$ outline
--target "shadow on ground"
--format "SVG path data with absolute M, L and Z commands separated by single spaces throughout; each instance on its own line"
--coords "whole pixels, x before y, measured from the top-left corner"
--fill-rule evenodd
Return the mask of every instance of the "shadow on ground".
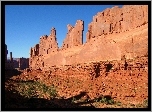
M 8 69 L 9 70 L 5 70 L 5 81 L 6 81 L 12 77 L 15 76 L 20 75 L 22 72 L 15 69 L 10 70 Z
M 22 96 L 15 90 L 10 90 L 12 91 L 5 90 L 5 106 L 6 110 L 8 108 L 95 108 L 95 107 L 91 105 L 89 106 L 80 106 L 81 103 L 81 105 L 84 104 L 89 104 L 94 102 L 92 99 L 92 101 L 77 103 L 73 103 L 72 100 L 73 98 L 78 99 L 79 99 L 83 96 L 87 94 L 84 92 L 83 92 L 76 96 L 66 99 L 58 99 L 56 98 L 49 100 L 41 98 L 26 98 Z

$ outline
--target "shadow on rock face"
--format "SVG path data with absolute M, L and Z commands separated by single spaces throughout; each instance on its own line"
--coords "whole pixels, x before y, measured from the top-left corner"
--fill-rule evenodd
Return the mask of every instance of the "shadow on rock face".
M 96 78 L 100 76 L 100 67 L 101 67 L 100 63 L 97 63 L 96 67 L 95 65 L 95 75 L 96 73 L 95 78 Z

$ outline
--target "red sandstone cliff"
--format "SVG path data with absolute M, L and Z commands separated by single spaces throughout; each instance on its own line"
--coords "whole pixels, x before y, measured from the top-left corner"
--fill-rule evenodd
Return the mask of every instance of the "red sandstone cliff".
M 92 61 L 107 60 L 120 60 L 123 55 L 127 58 L 133 58 L 139 56 L 145 55 L 148 51 L 148 24 L 147 26 L 148 20 L 148 6 L 144 5 L 140 6 L 140 5 L 128 5 L 121 8 L 116 6 L 110 9 L 107 9 L 102 12 L 97 13 L 97 15 L 93 17 L 93 21 L 89 24 L 88 29 L 88 33 L 87 31 L 86 38 L 87 42 L 82 46 L 83 35 L 82 37 L 83 31 L 83 21 L 79 20 L 77 21 L 75 26 L 67 25 L 68 32 L 60 50 L 58 47 L 56 37 L 56 33 L 55 28 L 52 28 L 50 36 L 42 36 L 40 39 L 40 43 L 33 48 L 31 48 L 30 57 L 30 67 L 33 69 L 46 69 L 54 65 L 58 66 L 59 65 L 65 65 L 77 63 L 83 63 Z
M 100 36 L 104 34 L 105 35 L 116 33 L 119 33 L 132 30 L 145 24 L 148 23 L 148 6 L 144 5 L 127 5 L 120 8 L 117 6 L 114 7 L 110 9 L 109 8 L 105 10 L 102 12 L 96 13 L 98 14 L 93 17 L 93 21 L 88 25 L 88 31 L 86 35 L 87 37 L 87 41 L 88 41 L 92 38 Z
M 67 35 L 65 39 L 61 48 L 62 49 L 66 48 L 64 49 L 69 48 L 75 46 L 82 45 L 83 43 L 83 34 L 82 36 L 83 32 L 84 28 L 83 29 L 84 25 L 83 27 L 83 21 L 81 20 L 77 20 L 75 27 L 74 27 L 69 24 L 67 25 L 68 31 Z

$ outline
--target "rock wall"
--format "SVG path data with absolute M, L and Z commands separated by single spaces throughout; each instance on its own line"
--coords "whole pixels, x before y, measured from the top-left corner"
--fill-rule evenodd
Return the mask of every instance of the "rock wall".
M 46 54 L 50 54 L 50 53 L 58 51 L 58 45 L 56 37 L 56 32 L 55 28 L 52 28 L 51 30 L 51 34 L 49 36 L 45 35 L 40 37 L 40 41 L 38 45 L 37 43 L 32 49 L 31 47 L 30 53 L 30 57 L 37 56 L 42 56 Z
M 5 43 L 5 67 L 6 71 L 8 69 L 14 69 L 13 63 L 12 52 L 10 52 L 10 60 L 8 62 L 7 58 L 8 50 L 7 49 L 7 45 Z
M 84 24 L 82 20 L 77 20 L 77 21 L 74 27 L 69 24 L 67 26 L 68 32 L 61 48 L 62 49 L 70 48 L 74 46 L 82 45 L 83 43 L 83 36 Z
M 19 58 L 19 69 L 23 70 L 24 69 L 29 68 L 29 58 L 25 58 L 21 57 L 23 58 Z
M 110 61 L 110 65 L 108 61 L 104 61 L 87 63 L 79 64 L 67 65 L 59 67 L 55 66 L 50 66 L 50 69 L 47 71 L 36 70 L 32 70 L 26 71 L 21 75 L 16 76 L 16 79 L 21 79 L 25 81 L 30 80 L 38 81 L 36 80 L 38 80 L 49 86 L 53 84 L 57 89 L 59 96 L 63 96 L 67 98 L 74 96 L 80 92 L 80 91 L 84 91 L 88 93 L 86 94 L 92 99 L 97 98 L 102 95 L 106 95 L 110 96 L 116 100 L 120 101 L 121 103 L 125 103 L 129 101 L 129 103 L 133 103 L 133 101 L 143 102 L 148 96 L 148 68 L 147 70 L 148 62 L 148 57 L 140 57 L 133 61 L 134 60 L 127 60 L 128 65 L 125 71 L 125 62 L 124 60 L 120 61 Z M 108 73 L 108 68 L 110 68 L 111 66 L 112 64 L 112 67 Z M 91 79 L 95 79 L 96 80 L 91 80 Z M 13 79 L 15 78 L 14 76 Z
M 45 35 L 40 37 L 40 41 L 38 45 L 37 43 L 33 48 L 31 46 L 30 53 L 29 63 L 32 67 L 32 63 L 34 63 L 33 67 L 34 66 L 38 66 L 38 67 L 43 65 L 43 62 L 40 61 L 43 60 L 43 56 L 53 53 L 58 51 L 58 45 L 56 35 L 56 31 L 54 27 L 52 27 L 51 32 L 49 36 Z
M 5 63 L 7 60 L 7 53 L 8 55 L 7 45 L 5 43 Z
M 75 63 L 88 63 L 94 61 L 104 61 L 121 60 L 124 55 L 126 59 L 132 59 L 138 56 L 141 56 L 148 51 L 147 47 L 148 43 L 148 25 L 147 27 L 148 19 L 148 6 L 144 5 L 128 5 L 121 8 L 116 6 L 110 9 L 109 8 L 103 11 L 98 13 L 93 17 L 93 21 L 88 25 L 88 31 L 86 37 L 87 42 L 83 45 L 83 32 L 84 24 L 82 20 L 78 20 L 73 28 L 69 23 L 67 26 L 68 32 L 61 48 L 59 50 L 56 37 L 56 32 L 55 28 L 51 28 L 51 33 L 49 36 L 45 35 L 40 38 L 40 42 L 33 47 L 30 51 L 30 57 L 29 61 L 31 69 L 49 69 L 50 66 L 54 65 L 58 66 L 65 65 L 71 65 Z
M 14 68 L 19 68 L 19 59 L 15 60 L 13 60 Z
M 126 64 L 128 65 L 125 65 L 125 60 L 116 61 L 100 61 L 87 63 L 75 64 L 62 66 L 58 67 L 54 65 L 55 66 L 50 66 L 50 69 L 46 72 L 50 71 L 50 74 L 67 75 L 68 73 L 69 77 L 71 75 L 83 75 L 89 74 L 91 78 L 94 77 L 98 77 L 102 75 L 106 75 L 106 73 L 111 73 L 118 74 L 116 73 L 121 73 L 125 72 L 122 70 L 126 70 L 128 72 L 133 71 L 135 74 L 134 70 L 135 71 L 140 71 L 140 73 L 144 73 L 147 72 L 148 68 L 148 58 L 146 57 L 139 57 L 141 58 L 136 58 L 136 60 L 126 60 Z M 135 72 L 137 73 L 139 72 Z
M 11 69 L 18 68 L 22 70 L 29 67 L 29 58 L 22 58 L 24 57 L 20 58 L 16 58 L 14 61 L 12 57 L 12 52 L 10 52 L 10 58 L 9 62 L 7 59 L 8 49 L 7 51 L 7 46 L 5 43 L 5 69 Z M 31 57 L 34 53 L 35 56 L 34 52 L 32 55 L 31 53 Z M 37 53 L 36 51 L 35 53 Z
M 86 35 L 87 39 L 86 37 L 87 42 L 92 38 L 97 37 L 101 35 L 106 35 L 115 33 L 119 33 L 131 30 L 132 29 L 139 27 L 147 23 L 148 23 L 148 6 L 146 5 L 125 5 L 121 8 L 120 8 L 117 6 L 114 7 L 110 9 L 109 8 L 105 10 L 102 12 L 96 13 L 98 14 L 93 17 L 93 21 L 88 25 L 88 31 Z

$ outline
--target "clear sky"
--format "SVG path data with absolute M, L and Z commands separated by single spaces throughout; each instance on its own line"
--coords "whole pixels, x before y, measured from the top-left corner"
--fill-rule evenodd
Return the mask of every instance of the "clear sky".
M 84 21 L 84 25 L 83 40 L 85 44 L 86 38 L 86 33 L 88 29 L 88 25 L 91 21 L 92 23 L 93 16 L 97 14 L 99 12 L 101 12 L 107 8 L 110 8 L 116 5 L 7 5 L 5 8 L 5 42 L 7 45 L 8 52 L 8 56 L 6 57 L 9 57 L 9 52 L 12 52 L 14 58 L 24 57 L 28 59 L 29 55 L 30 48 L 39 43 L 40 36 L 45 35 L 49 35 L 52 27 L 55 27 L 56 31 L 58 46 L 61 47 L 62 43 L 66 36 L 67 30 L 67 24 L 72 24 L 70 25 L 74 26 L 76 22 L 76 20 L 82 20 Z M 122 5 L 117 5 L 122 8 Z

